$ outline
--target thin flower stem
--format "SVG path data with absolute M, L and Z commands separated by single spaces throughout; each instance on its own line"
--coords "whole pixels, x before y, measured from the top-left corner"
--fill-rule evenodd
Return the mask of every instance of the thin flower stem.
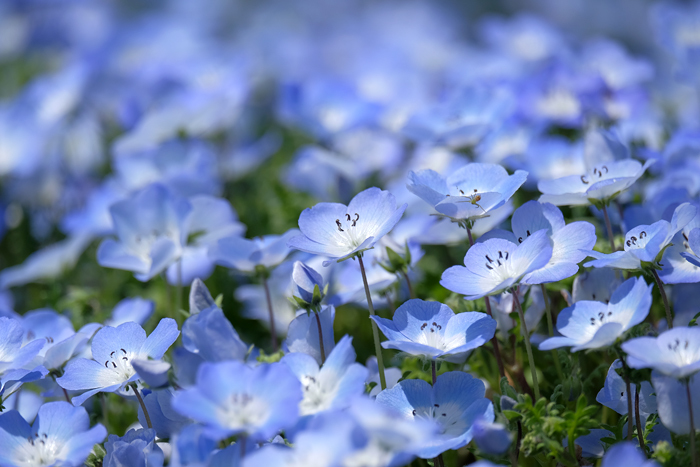
M 652 269 L 652 274 L 657 285 L 664 304 L 668 326 L 668 330 L 673 328 L 673 318 L 667 296 L 662 283 L 661 283 L 660 279 L 656 270 Z
M 407 272 L 403 271 L 402 270 L 402 274 L 405 279 L 409 291 L 409 295 L 411 299 L 415 299 L 416 297 L 415 293 L 408 275 Z
M 603 210 L 604 219 L 607 231 L 607 236 L 608 236 L 612 252 L 615 252 L 616 250 L 612 228 L 611 224 L 607 210 L 607 206 L 603 204 L 602 212 Z
M 626 363 L 623 355 L 620 355 L 620 361 L 622 362 L 623 370 L 623 374 L 626 386 L 627 401 L 628 411 L 628 427 L 627 440 L 631 442 L 633 430 L 633 409 L 631 391 L 631 386 L 629 378 L 629 370 Z
M 639 408 L 639 402 L 641 386 L 637 383 L 635 394 L 635 415 L 637 434 L 640 446 L 645 455 L 647 454 L 646 448 L 644 440 L 644 431 L 641 425 L 641 420 Z
M 548 297 L 545 286 L 544 284 L 540 284 L 544 302 L 547 320 L 548 330 L 550 337 L 554 336 L 553 323 L 553 319 L 551 309 L 551 304 Z M 564 380 L 560 362 L 558 356 L 557 351 L 553 349 L 550 351 L 553 358 L 555 367 L 559 380 L 560 381 Z
M 263 277 L 262 280 L 266 298 L 269 314 L 271 336 L 271 340 L 273 352 L 278 352 L 278 345 L 276 329 L 275 324 L 274 314 L 269 285 L 266 277 Z
M 688 402 L 689 413 L 690 429 L 689 438 L 690 436 L 690 442 L 689 446 L 691 453 L 692 467 L 697 467 L 698 465 L 697 454 L 695 446 L 695 426 L 694 422 L 692 400 L 691 393 L 689 385 L 689 379 L 686 379 L 685 383 L 686 387 L 686 391 Z
M 321 355 L 322 363 L 324 363 L 326 358 L 325 354 L 325 350 L 324 346 L 322 328 L 320 318 L 318 312 L 314 312 L 316 319 L 317 326 L 318 330 L 319 338 L 320 351 Z
M 535 364 L 526 323 L 521 305 L 517 296 L 517 290 L 512 290 L 514 303 L 516 304 L 521 323 L 521 329 L 524 335 L 524 339 L 533 382 L 533 388 L 535 397 L 535 401 L 539 400 L 540 394 Z
M 433 387 L 435 386 L 437 378 L 436 361 L 432 359 L 431 363 L 432 383 Z M 444 461 L 441 453 L 435 458 L 434 465 L 437 467 L 444 467 Z
M 494 349 L 494 353 L 497 363 L 499 371 L 499 374 L 501 378 L 505 376 L 505 372 L 504 367 L 496 334 L 495 333 L 491 341 Z M 487 313 L 489 317 L 493 318 L 490 302 L 488 295 L 485 299 Z M 472 234 L 470 229 L 466 228 L 468 236 L 470 243 L 470 247 L 474 245 Z
M 381 351 L 380 341 L 378 328 L 374 320 L 370 320 L 372 326 L 373 336 L 379 372 L 380 384 L 382 390 L 386 389 L 386 383 L 383 358 Z M 364 265 L 363 260 L 361 255 L 357 255 L 363 280 L 369 312 L 372 317 L 376 315 L 374 310 Z
M 151 420 L 149 414 L 142 397 L 136 385 L 137 384 L 134 384 L 131 386 L 136 397 L 137 398 L 145 417 L 148 429 L 149 428 L 153 428 Z
M 100 402 L 101 406 L 102 414 L 102 421 L 104 426 L 108 427 L 108 410 L 105 393 L 101 392 L 103 393 L 99 393 Z

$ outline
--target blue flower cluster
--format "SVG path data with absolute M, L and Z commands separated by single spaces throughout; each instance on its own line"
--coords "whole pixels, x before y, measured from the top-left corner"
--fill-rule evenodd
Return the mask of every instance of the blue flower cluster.
M 700 210 L 700 4 L 664 1 L 609 4 L 531 0 L 526 13 L 500 1 L 483 8 L 472 2 L 292 0 L 245 2 L 175 0 L 166 2 L 10 0 L 0 3 L 0 467 L 207 467 L 353 467 L 542 465 L 624 467 L 700 467 Z

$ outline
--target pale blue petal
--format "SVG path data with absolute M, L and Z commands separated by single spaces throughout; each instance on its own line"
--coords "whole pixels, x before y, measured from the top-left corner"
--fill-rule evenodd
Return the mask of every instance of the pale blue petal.
M 178 329 L 177 322 L 171 318 L 162 318 L 155 330 L 149 335 L 138 352 L 139 356 L 147 356 L 153 359 L 157 360 L 161 359 L 170 346 L 176 341 L 180 333 Z
M 146 333 L 141 326 L 133 322 L 126 322 L 117 327 L 105 326 L 96 333 L 92 341 L 92 358 L 100 363 L 110 360 L 112 351 L 123 349 L 128 353 L 132 353 L 137 354 L 146 340 Z

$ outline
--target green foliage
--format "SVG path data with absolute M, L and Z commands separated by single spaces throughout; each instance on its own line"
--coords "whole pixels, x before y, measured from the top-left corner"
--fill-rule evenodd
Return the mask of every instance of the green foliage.
M 102 446 L 97 443 L 93 448 L 93 453 L 92 451 L 85 462 L 85 467 L 102 467 L 104 458 L 106 454 L 106 452 Z

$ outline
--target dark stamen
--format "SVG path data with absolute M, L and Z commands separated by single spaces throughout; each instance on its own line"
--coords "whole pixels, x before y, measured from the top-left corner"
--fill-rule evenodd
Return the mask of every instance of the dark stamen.
M 336 222 L 335 220 L 338 230 L 342 232 L 344 231 L 341 227 L 342 224 L 341 223 L 339 219 L 336 219 Z
M 590 184 L 589 183 L 585 178 L 585 175 L 581 175 L 581 179 L 582 183 L 586 184 Z

